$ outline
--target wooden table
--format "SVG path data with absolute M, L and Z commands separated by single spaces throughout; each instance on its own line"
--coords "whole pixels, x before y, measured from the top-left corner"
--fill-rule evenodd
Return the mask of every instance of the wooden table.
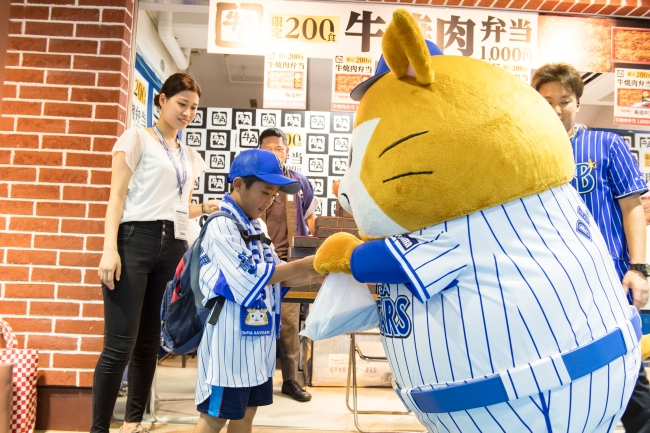
M 311 284 L 313 285 L 308 285 L 291 288 L 288 292 L 283 299 L 283 302 L 298 303 L 313 303 L 320 287 L 320 284 Z M 376 301 L 377 298 L 376 289 L 376 285 L 369 285 L 369 290 Z

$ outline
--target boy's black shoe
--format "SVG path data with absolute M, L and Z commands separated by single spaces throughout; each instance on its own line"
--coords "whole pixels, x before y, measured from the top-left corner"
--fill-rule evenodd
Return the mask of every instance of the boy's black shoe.
M 306 402 L 311 400 L 312 396 L 305 389 L 301 388 L 297 381 L 293 380 L 283 382 L 281 393 L 288 395 L 297 401 L 302 402 Z

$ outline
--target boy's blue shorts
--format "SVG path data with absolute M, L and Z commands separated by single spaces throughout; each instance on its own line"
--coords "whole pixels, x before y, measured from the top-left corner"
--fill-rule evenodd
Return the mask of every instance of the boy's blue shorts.
M 245 387 L 237 388 L 212 386 L 211 393 L 209 397 L 197 406 L 198 411 L 213 417 L 232 420 L 239 420 L 244 418 L 247 407 L 254 407 L 271 405 L 273 401 L 273 388 L 272 377 L 263 384 L 251 387 Z

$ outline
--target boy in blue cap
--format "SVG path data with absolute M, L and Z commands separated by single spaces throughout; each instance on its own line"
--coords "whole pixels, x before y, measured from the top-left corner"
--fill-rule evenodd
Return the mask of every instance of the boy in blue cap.
M 257 407 L 271 404 L 273 391 L 272 379 L 275 369 L 276 340 L 279 336 L 281 299 L 287 288 L 322 281 L 322 277 L 313 269 L 313 256 L 288 263 L 279 260 L 269 239 L 263 235 L 258 219 L 271 205 L 277 193 L 297 194 L 301 188 L 300 183 L 283 175 L 281 163 L 271 151 L 252 149 L 242 152 L 234 159 L 228 179 L 232 186 L 231 193 L 225 195 L 221 204 L 221 210 L 231 214 L 239 224 L 227 217 L 216 217 L 208 226 L 201 244 L 200 288 L 207 300 L 219 295 L 225 298 L 219 319 L 214 326 L 208 324 L 198 350 L 196 402 L 200 417 L 194 433 L 219 432 L 229 419 L 229 433 L 250 432 Z M 242 236 L 241 227 L 248 232 Z

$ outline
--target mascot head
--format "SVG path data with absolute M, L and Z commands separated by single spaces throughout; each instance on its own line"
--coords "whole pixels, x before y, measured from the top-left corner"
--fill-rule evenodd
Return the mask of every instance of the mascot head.
M 340 185 L 339 198 L 342 206 L 353 214 L 361 232 L 367 237 L 384 237 L 413 231 L 568 183 L 573 176 L 574 164 L 570 143 L 562 124 L 547 103 L 535 90 L 513 75 L 484 61 L 463 57 L 442 55 L 435 45 L 426 42 L 410 13 L 398 8 L 383 37 L 382 50 L 387 67 L 354 89 L 351 96 L 360 102 L 355 124 L 348 170 Z

